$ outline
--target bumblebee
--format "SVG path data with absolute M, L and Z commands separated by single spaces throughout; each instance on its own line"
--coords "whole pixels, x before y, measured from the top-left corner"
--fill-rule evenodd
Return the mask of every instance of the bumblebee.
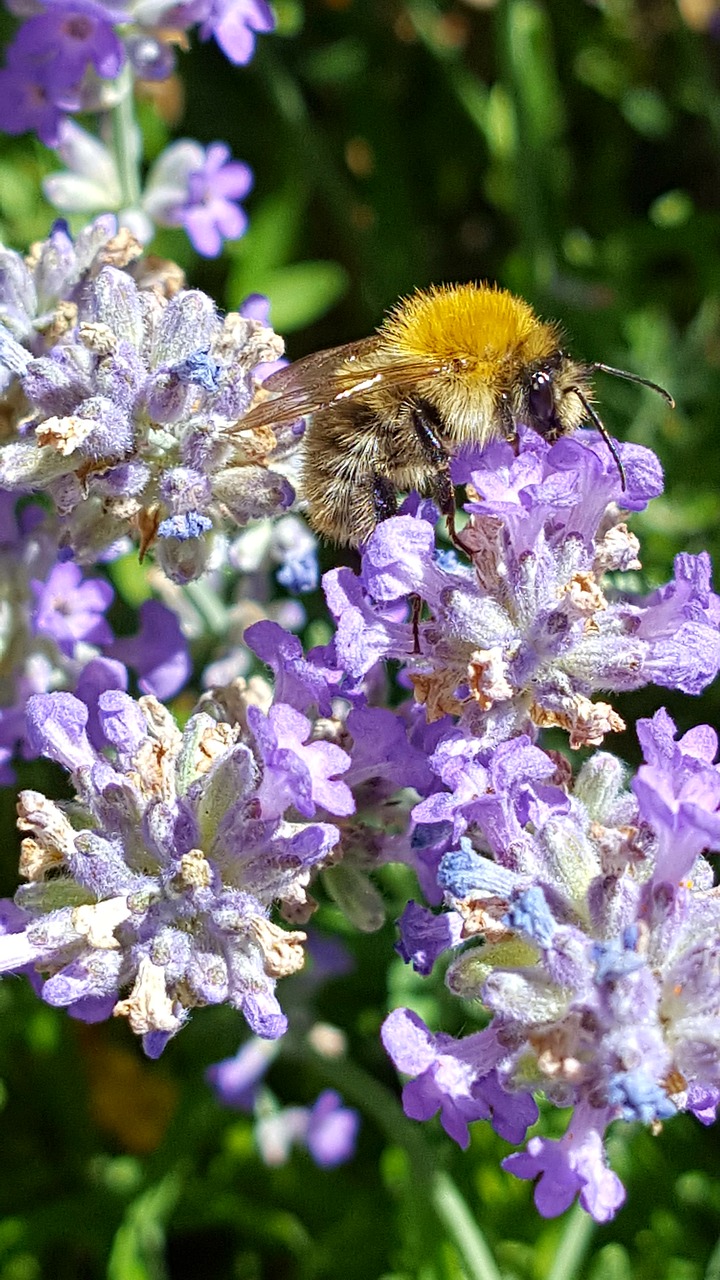
M 652 388 L 673 405 L 672 397 L 653 382 L 604 364 L 579 362 L 562 349 L 560 331 L 554 323 L 541 321 L 525 301 L 492 284 L 466 284 L 419 291 L 398 303 L 372 337 L 307 356 L 272 375 L 263 385 L 264 398 L 241 421 L 242 429 L 284 425 L 308 416 L 302 467 L 302 496 L 307 500 L 310 523 L 318 533 L 340 544 L 363 545 L 379 521 L 395 513 L 398 493 L 413 490 L 433 497 L 446 518 L 451 539 L 462 546 L 455 532 L 455 502 L 449 467 L 450 458 L 465 444 L 483 445 L 496 438 L 514 439 L 518 424 L 528 424 L 550 442 L 590 421 L 602 435 L 626 484 L 620 455 L 593 406 L 592 373 L 602 371 Z

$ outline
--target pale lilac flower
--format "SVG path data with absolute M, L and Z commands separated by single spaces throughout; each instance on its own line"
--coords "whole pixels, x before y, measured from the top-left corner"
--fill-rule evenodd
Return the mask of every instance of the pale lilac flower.
M 220 1102 L 224 1105 L 235 1110 L 250 1112 L 254 1109 L 264 1076 L 277 1056 L 280 1047 L 278 1041 L 264 1040 L 254 1035 L 240 1047 L 235 1055 L 213 1064 L 207 1069 L 205 1076 Z
M 158 225 L 183 226 L 196 250 L 205 256 L 214 257 L 219 253 L 225 239 L 236 239 L 243 235 L 247 226 L 247 217 L 238 203 L 252 188 L 252 173 L 245 163 L 230 160 L 230 149 L 223 143 L 215 143 L 206 148 L 187 138 L 169 146 L 155 163 L 149 175 L 143 198 L 143 208 Z
M 333 822 L 307 820 L 284 794 L 286 777 L 307 775 L 317 801 L 346 813 L 347 801 L 337 777 L 347 766 L 347 756 L 331 744 L 308 742 L 311 724 L 304 733 L 296 722 L 279 755 L 257 736 L 273 722 L 244 715 L 244 729 L 225 720 L 220 702 L 190 718 L 182 734 L 167 711 L 151 696 L 135 702 L 119 689 L 108 689 L 97 697 L 97 724 L 104 739 L 101 751 L 94 744 L 87 705 L 68 693 L 40 695 L 28 703 L 28 732 L 33 749 L 68 769 L 78 796 L 68 805 L 27 790 L 20 796 L 19 825 L 28 835 L 22 846 L 21 873 L 31 882 L 17 893 L 16 904 L 25 911 L 25 930 L 0 941 L 0 969 L 8 972 L 31 963 L 45 976 L 41 998 L 82 1018 L 125 1016 L 153 1057 L 181 1027 L 193 1006 L 227 1002 L 241 1010 L 254 1033 L 272 1040 L 284 1033 L 287 1022 L 275 995 L 276 980 L 302 967 L 304 934 L 283 929 L 269 918 L 274 903 L 295 920 L 309 916 L 308 884 L 330 857 L 339 835 Z M 271 710 L 282 720 L 282 706 Z
M 115 595 L 109 583 L 99 578 L 84 578 L 79 567 L 71 561 L 55 565 L 44 581 L 31 579 L 29 585 L 35 601 L 31 616 L 31 627 L 35 635 L 43 634 L 54 639 L 62 653 L 71 656 L 80 640 L 99 646 L 107 646 L 113 641 L 113 635 L 104 615 Z
M 360 1115 L 353 1109 L 344 1107 L 340 1095 L 331 1089 L 321 1093 L 312 1107 L 290 1107 L 261 1111 L 256 1120 L 256 1138 L 261 1155 L 266 1164 L 275 1167 L 287 1162 L 293 1145 L 305 1146 L 314 1161 L 320 1168 L 332 1168 L 344 1163 L 354 1155 Z
M 268 33 L 274 29 L 275 23 L 270 5 L 264 0 L 211 0 L 210 10 L 201 27 L 200 33 L 203 40 L 213 36 L 228 59 L 239 66 L 249 62 L 253 56 L 256 33 Z

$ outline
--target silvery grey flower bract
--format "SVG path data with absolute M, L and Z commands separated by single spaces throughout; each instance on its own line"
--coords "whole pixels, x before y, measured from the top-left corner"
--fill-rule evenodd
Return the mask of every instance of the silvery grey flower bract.
M 329 860 L 339 835 L 332 822 L 314 820 L 317 812 L 351 813 L 353 804 L 349 790 L 338 778 L 350 763 L 344 751 L 330 743 L 310 740 L 311 721 L 289 707 L 248 705 L 245 729 L 200 710 L 180 732 L 170 714 L 151 696 L 135 701 L 119 689 L 101 692 L 92 717 L 87 705 L 69 693 L 40 695 L 30 700 L 27 718 L 35 748 L 68 769 L 77 793 L 73 803 L 53 802 L 34 790 L 20 793 L 19 826 L 25 832 L 20 869 L 29 883 L 17 892 L 18 917 L 0 940 L 1 971 L 32 969 L 44 975 L 41 997 L 85 1020 L 124 1015 L 154 1057 L 197 1005 L 227 1002 L 241 1009 L 255 1034 L 276 1039 L 287 1025 L 275 995 L 275 980 L 302 967 L 304 933 L 285 930 L 270 920 L 272 904 L 279 903 L 294 920 L 306 919 L 312 910 L 306 891 L 314 872 Z
M 277 443 L 272 433 L 230 433 L 249 405 L 254 392 L 253 367 L 278 356 L 283 346 L 271 329 L 233 313 L 221 319 L 212 301 L 200 291 L 182 290 L 167 298 L 159 289 L 139 287 L 128 272 L 105 265 L 79 289 L 73 322 L 46 353 L 31 360 L 16 339 L 8 339 L 15 362 L 10 374 L 22 395 L 15 416 L 15 435 L 0 449 L 0 484 L 13 491 L 43 490 L 53 497 L 59 516 L 61 541 L 81 563 L 95 559 L 122 536 L 133 532 L 143 552 L 153 544 L 166 575 L 182 584 L 202 572 L 210 550 L 209 533 L 226 515 L 239 524 L 287 509 L 295 496 L 287 480 L 266 462 Z

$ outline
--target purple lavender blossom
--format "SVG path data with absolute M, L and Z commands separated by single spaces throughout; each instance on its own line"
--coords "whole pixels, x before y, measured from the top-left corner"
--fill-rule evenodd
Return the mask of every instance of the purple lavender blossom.
M 264 1040 L 254 1036 L 244 1043 L 233 1056 L 211 1065 L 206 1072 L 206 1079 L 213 1089 L 219 1101 L 224 1105 L 235 1110 L 251 1112 L 256 1104 L 259 1088 L 267 1071 L 277 1055 L 279 1047 L 278 1041 Z
M 21 872 L 30 883 L 18 891 L 16 905 L 24 911 L 25 928 L 0 940 L 0 970 L 7 972 L 31 964 L 45 976 L 41 998 L 82 1018 L 125 1016 L 151 1056 L 157 1056 L 194 1006 L 227 1002 L 241 1010 L 254 1033 L 276 1040 L 287 1026 L 275 994 L 275 980 L 302 967 L 305 934 L 282 929 L 269 918 L 274 903 L 298 919 L 312 876 L 329 858 L 339 836 L 332 822 L 304 820 L 285 792 L 287 777 L 312 778 L 311 792 L 329 810 L 335 803 L 346 814 L 348 794 L 337 778 L 350 761 L 335 745 L 312 741 L 296 721 L 279 754 L 267 750 L 268 719 L 258 719 L 241 734 L 222 718 L 222 706 L 196 713 L 181 734 L 168 712 L 149 695 L 136 703 L 121 690 L 109 689 L 99 695 L 96 708 L 104 745 L 99 751 L 89 736 L 89 711 L 85 703 L 66 692 L 36 696 L 28 703 L 28 732 L 33 748 L 69 771 L 78 796 L 69 806 L 28 790 L 20 795 L 19 826 L 28 834 L 22 845 Z M 276 706 L 270 712 L 281 721 L 289 709 Z
M 404 1089 L 405 1109 L 414 1118 L 426 1118 L 439 1108 L 448 1131 L 464 1146 L 482 1082 L 489 1073 L 503 1098 L 541 1091 L 554 1106 L 575 1108 L 565 1138 L 557 1142 L 533 1137 L 524 1153 L 509 1157 L 504 1165 L 519 1176 L 537 1179 L 536 1205 L 548 1217 L 566 1209 L 574 1197 L 600 1222 L 612 1217 L 625 1196 L 618 1178 L 607 1169 L 603 1134 L 618 1119 L 656 1126 L 680 1110 L 690 1110 L 707 1124 L 720 1098 L 718 1019 L 720 983 L 717 961 L 720 908 L 706 851 L 720 848 L 720 768 L 715 762 L 718 738 L 707 725 L 694 730 L 676 742 L 673 722 L 664 710 L 638 726 L 646 760 L 628 791 L 621 762 L 602 752 L 587 760 L 576 779 L 525 737 L 513 738 L 478 758 L 478 742 L 463 741 L 455 728 L 433 761 L 446 787 L 415 806 L 414 819 L 442 819 L 452 835 L 437 874 L 451 909 L 444 921 L 415 906 L 403 923 L 403 951 L 422 971 L 444 949 L 451 958 L 445 982 L 464 1000 L 480 1000 L 493 1019 L 488 1029 L 459 1040 L 430 1034 L 414 1013 L 397 1009 L 384 1024 L 383 1040 L 398 1069 L 414 1078 Z
M 246 196 L 252 187 L 252 173 L 245 163 L 230 160 L 230 149 L 223 143 L 215 143 L 206 148 L 187 138 L 173 144 L 164 151 L 151 170 L 143 198 L 143 208 L 158 225 L 184 227 L 194 247 L 204 256 L 213 257 L 220 253 L 224 240 L 241 238 L 247 228 L 247 217 L 237 202 Z
M 275 23 L 271 8 L 265 0 L 211 0 L 210 12 L 203 22 L 200 32 L 202 39 L 214 37 L 227 58 L 237 65 L 245 65 L 251 60 L 254 50 L 256 33 L 267 33 L 274 30 Z
M 345 568 L 332 571 L 323 580 L 328 603 L 337 620 L 336 662 L 351 680 L 362 681 L 382 659 L 399 659 L 430 723 L 448 715 L 460 718 L 459 737 L 470 736 L 483 750 L 522 732 L 534 738 L 541 727 L 559 726 L 569 731 L 571 747 L 599 744 L 607 733 L 625 727 L 610 703 L 591 700 L 596 692 L 634 690 L 651 681 L 696 694 L 714 678 L 720 667 L 720 600 L 710 589 L 708 556 L 677 556 L 674 581 L 645 599 L 621 597 L 602 582 L 607 571 L 637 568 L 638 543 L 623 523 L 618 505 L 640 511 L 662 489 L 660 467 L 651 451 L 635 445 L 619 445 L 628 484 L 621 492 L 618 470 L 602 441 L 586 431 L 587 441 L 564 439 L 552 446 L 528 429 L 521 432 L 517 456 L 508 444 L 493 444 L 482 453 L 460 458 L 453 468 L 456 480 L 471 482 L 476 496 L 467 506 L 472 518 L 463 536 L 471 556 L 470 566 L 438 556 L 427 510 L 386 520 L 376 528 L 364 552 L 361 579 Z M 405 604 L 411 592 L 420 595 L 432 617 L 418 626 L 417 645 Z
M 111 22 L 95 5 L 78 0 L 67 0 L 61 3 L 56 0 L 46 10 L 31 17 L 20 27 L 8 50 L 8 59 L 13 69 L 33 72 L 53 100 L 60 103 L 67 94 L 76 91 L 88 68 L 92 67 L 98 77 L 112 80 L 118 75 L 124 62 L 124 50 Z
M 221 320 L 211 299 L 198 291 L 177 291 L 167 300 L 155 289 L 143 290 L 127 272 L 105 265 L 93 276 L 67 314 L 67 324 L 47 354 L 31 359 L 15 337 L 5 340 L 12 361 L 6 383 L 25 395 L 34 417 L 28 429 L 26 406 L 16 410 L 17 431 L 0 450 L 0 483 L 17 493 L 41 488 L 54 499 L 59 516 L 60 538 L 80 563 L 95 560 L 132 531 L 139 538 L 142 553 L 153 545 L 166 576 L 182 584 L 205 571 L 212 548 L 212 535 L 228 515 L 240 524 L 287 509 L 295 497 L 289 482 L 267 462 L 277 442 L 272 433 L 249 436 L 235 429 L 254 393 L 252 371 L 257 364 L 280 354 L 281 342 L 271 330 L 232 314 Z
M 31 579 L 29 585 L 35 600 L 31 621 L 32 630 L 36 635 L 43 634 L 54 639 L 63 654 L 72 655 L 79 641 L 106 647 L 113 641 L 113 635 L 104 615 L 115 595 L 110 584 L 100 579 L 83 578 L 81 569 L 71 561 L 55 565 L 45 581 Z
M 172 697 L 185 685 L 191 673 L 192 667 L 187 641 L 183 635 L 176 615 L 158 600 L 148 600 L 140 606 L 139 614 L 140 628 L 136 636 L 129 638 L 117 638 L 109 651 L 113 657 L 136 671 L 141 692 L 165 699 Z

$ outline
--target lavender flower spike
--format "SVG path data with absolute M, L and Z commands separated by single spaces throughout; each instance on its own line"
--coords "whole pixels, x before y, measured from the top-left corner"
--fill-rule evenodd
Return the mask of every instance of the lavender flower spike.
M 330 572 L 324 581 L 329 607 L 337 619 L 337 664 L 355 683 L 369 674 L 380 660 L 392 658 L 403 662 L 417 702 L 424 706 L 429 723 L 448 715 L 460 718 L 461 731 L 485 749 L 522 732 L 535 739 L 540 728 L 557 725 L 568 731 L 571 747 L 600 744 L 607 733 L 625 727 L 611 703 L 592 700 L 596 692 L 632 690 L 652 682 L 694 693 L 705 687 L 720 670 L 720 600 L 710 589 L 708 557 L 677 557 L 673 582 L 645 599 L 620 597 L 603 578 L 608 571 L 638 568 L 638 542 L 623 523 L 621 510 L 640 510 L 663 488 L 660 467 L 651 451 L 628 443 L 619 447 L 628 484 L 622 492 L 617 468 L 602 440 L 585 431 L 583 442 L 566 438 L 551 446 L 534 432 L 523 430 L 517 456 L 509 444 L 495 443 L 454 463 L 455 480 L 471 484 L 470 521 L 463 534 L 472 564 L 436 552 L 433 528 L 424 506 L 415 514 L 390 518 L 378 526 L 365 548 L 360 582 L 347 568 Z M 431 617 L 418 625 L 417 642 L 404 606 L 411 592 L 421 596 Z
M 128 272 L 109 265 L 100 268 L 65 313 L 65 324 L 46 353 L 28 361 L 24 346 L 15 339 L 7 340 L 6 379 L 10 430 L 0 451 L 0 484 L 15 492 L 42 489 L 55 499 L 61 540 L 80 563 L 94 561 L 127 534 L 136 536 L 143 554 L 153 546 L 166 575 L 182 585 L 206 568 L 214 531 L 220 532 L 228 516 L 238 523 L 285 511 L 295 497 L 289 482 L 268 461 L 278 442 L 272 432 L 245 434 L 234 430 L 254 395 L 253 368 L 279 355 L 283 345 L 274 333 L 256 321 L 231 314 L 222 321 L 211 299 L 201 292 L 172 289 L 168 299 L 155 287 L 142 288 Z
M 316 797 L 326 811 L 350 812 L 351 795 L 337 777 L 350 763 L 345 753 L 331 743 L 309 742 L 311 722 L 290 708 L 272 707 L 269 720 L 257 707 L 248 707 L 254 727 L 242 729 L 205 710 L 191 717 L 182 734 L 167 711 L 151 695 L 136 702 L 120 690 L 100 693 L 96 726 L 91 730 L 88 706 L 70 694 L 39 695 L 29 701 L 28 717 L 33 748 L 68 769 L 77 793 L 73 804 L 54 803 L 37 792 L 24 791 L 19 800 L 19 826 L 24 833 L 20 870 L 30 883 L 18 891 L 16 903 L 24 915 L 14 933 L 0 938 L 0 971 L 32 966 L 45 977 L 41 998 L 84 1019 L 125 1016 L 151 1056 L 157 1056 L 196 1005 L 228 1002 L 241 1010 L 254 1033 L 270 1040 L 282 1035 L 287 1024 L 275 994 L 276 979 L 302 967 L 305 933 L 285 931 L 269 917 L 275 903 L 297 922 L 313 911 L 306 891 L 314 873 L 328 861 L 339 836 L 333 823 L 315 820 Z M 302 818 L 287 792 L 290 778 L 304 795 Z M 282 736 L 282 751 L 272 745 Z
M 442 800 L 446 823 L 465 833 L 440 861 L 438 878 L 451 910 L 434 924 L 406 922 L 405 954 L 414 961 L 426 936 L 433 937 L 433 958 L 443 937 L 452 958 L 445 978 L 451 991 L 466 1000 L 479 1000 L 493 1019 L 488 1029 L 460 1040 L 430 1035 L 416 1016 L 396 1009 L 384 1025 L 383 1040 L 399 1070 L 416 1077 L 404 1092 L 407 1114 L 423 1119 L 440 1105 L 447 1129 L 462 1143 L 466 1135 L 462 1122 L 480 1115 L 481 1084 L 492 1067 L 496 1097 L 521 1098 L 528 1092 L 541 1093 L 554 1105 L 575 1110 L 561 1142 L 532 1138 L 525 1153 L 510 1156 L 504 1165 L 521 1177 L 537 1179 L 534 1199 L 541 1214 L 561 1213 L 575 1197 L 599 1222 L 611 1218 L 625 1196 L 618 1178 L 607 1169 L 603 1135 L 612 1120 L 636 1121 L 656 1127 L 678 1111 L 691 1111 L 708 1124 L 720 1100 L 720 903 L 706 851 L 720 849 L 720 772 L 715 731 L 703 725 L 675 741 L 675 726 L 663 710 L 638 728 L 646 759 L 629 791 L 619 760 L 598 752 L 581 767 L 576 779 L 525 738 L 513 738 L 485 755 L 485 766 L 460 767 L 462 741 L 454 735 L 456 769 L 450 770 L 451 755 L 436 752 L 448 790 L 418 804 L 414 815 L 437 820 Z

